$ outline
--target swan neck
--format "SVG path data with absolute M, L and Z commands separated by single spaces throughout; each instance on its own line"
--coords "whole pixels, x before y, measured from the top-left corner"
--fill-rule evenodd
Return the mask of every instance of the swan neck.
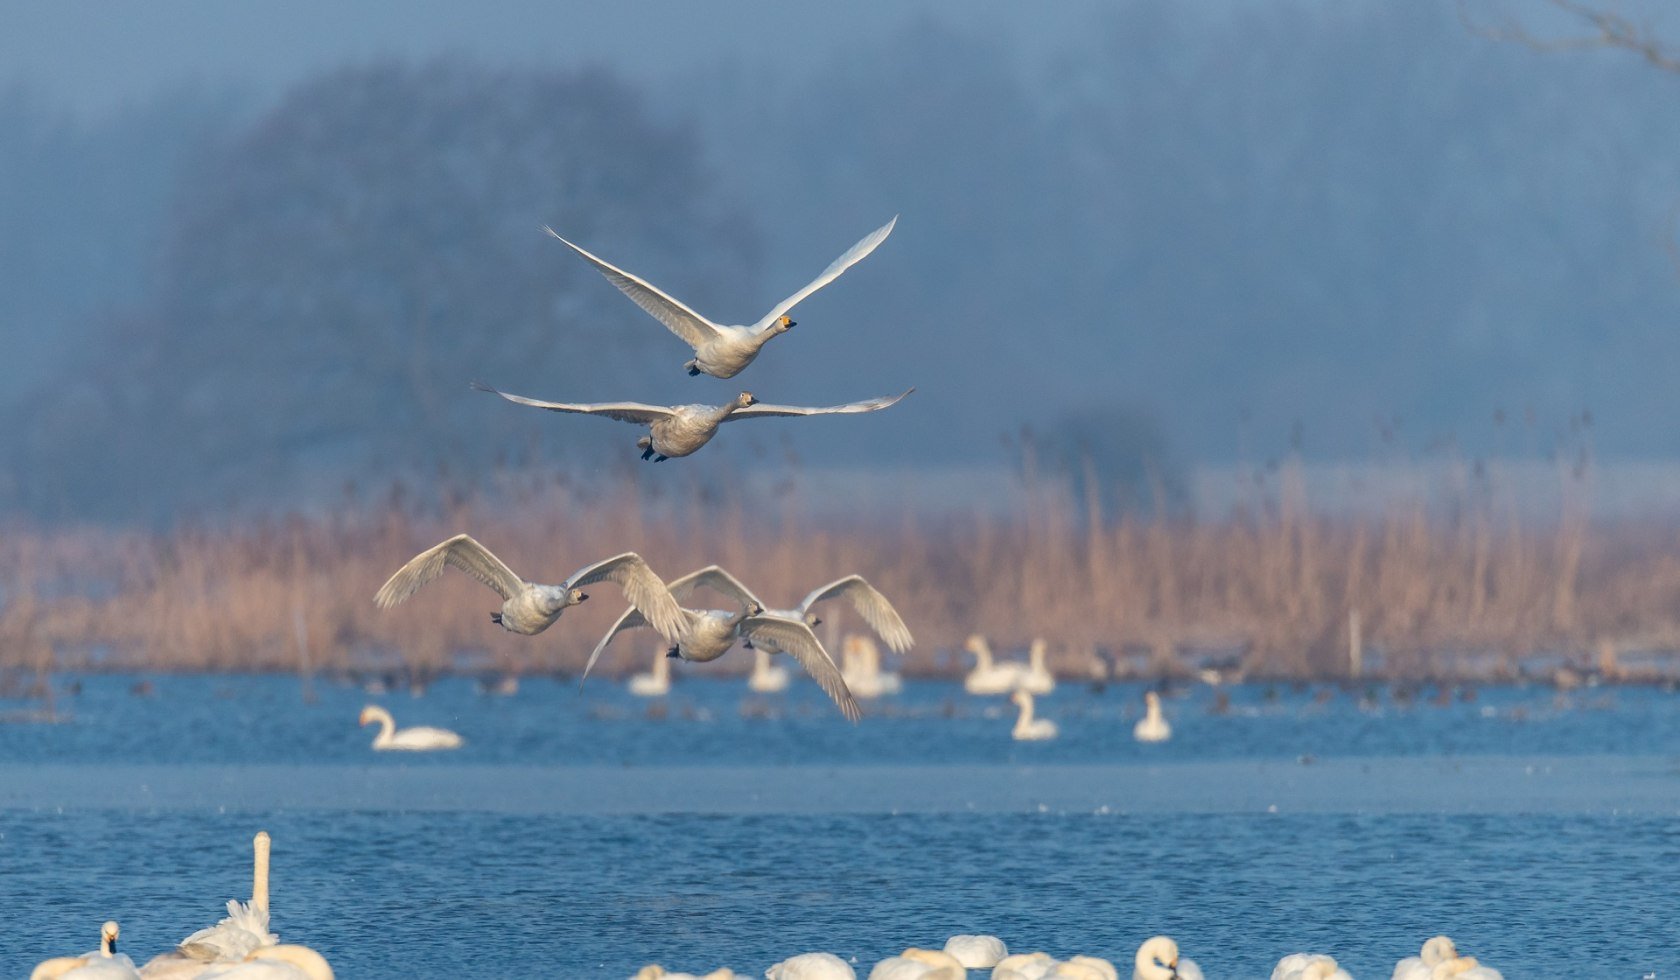
M 1017 723 L 1017 728 L 1024 728 L 1030 724 L 1034 719 L 1034 702 L 1030 695 L 1021 698 L 1019 704 L 1020 708 L 1020 712 Z
M 973 647 L 972 651 L 975 655 L 977 660 L 977 669 L 986 672 L 992 671 L 993 662 L 989 645 L 983 640 L 978 640 Z
M 265 831 L 259 831 L 253 839 L 254 860 L 253 871 L 252 906 L 266 915 L 269 904 L 269 868 L 271 844 L 271 836 Z
M 768 674 L 770 667 L 770 659 L 768 651 L 761 647 L 755 647 L 754 651 L 755 655 L 755 673 L 761 675 Z
M 371 714 L 380 727 L 374 744 L 386 744 L 393 738 L 395 729 L 394 719 L 388 711 L 381 707 L 375 706 Z

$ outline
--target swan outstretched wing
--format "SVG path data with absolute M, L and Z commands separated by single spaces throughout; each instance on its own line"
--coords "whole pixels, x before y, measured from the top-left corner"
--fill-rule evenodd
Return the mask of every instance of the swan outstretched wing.
M 635 606 L 630 606 L 604 635 L 590 654 L 580 680 L 580 688 L 604 650 L 618 633 L 628 630 L 649 626 L 648 621 Z
M 387 580 L 375 596 L 375 603 L 382 608 L 391 607 L 409 598 L 425 585 L 439 577 L 449 564 L 465 572 L 496 591 L 506 600 L 523 590 L 525 582 L 504 563 L 470 536 L 462 533 L 448 539 L 414 557 Z
M 912 388 L 896 396 L 884 396 L 840 405 L 824 407 L 810 407 L 788 406 L 760 403 L 744 408 L 736 409 L 722 421 L 756 417 L 801 416 L 832 414 L 851 414 L 873 412 L 892 406 L 916 389 Z
M 511 402 L 557 412 L 598 415 L 625 422 L 648 424 L 673 415 L 671 408 L 632 402 L 598 403 L 559 403 L 540 400 L 504 392 L 476 380 L 469 384 L 474 389 L 495 394 Z
M 894 652 L 902 653 L 910 649 L 914 642 L 911 633 L 888 599 L 861 576 L 856 574 L 847 576 L 823 586 L 807 595 L 798 607 L 801 612 L 808 612 L 815 604 L 831 598 L 845 598 Z
M 710 565 L 673 580 L 667 585 L 671 594 L 679 602 L 687 600 L 699 588 L 712 588 L 729 596 L 749 611 L 763 609 L 763 603 L 735 577 L 719 566 Z
M 847 719 L 855 723 L 861 718 L 861 710 L 846 684 L 840 670 L 806 623 L 775 616 L 749 616 L 739 624 L 738 633 L 749 642 L 763 641 L 794 657 L 836 704 Z
M 880 245 L 894 228 L 897 218 L 896 214 L 887 224 L 870 233 L 833 262 L 814 280 L 779 304 L 755 325 L 754 330 L 764 330 L 804 299 L 836 278 L 853 265 L 868 255 Z
M 571 248 L 590 262 L 615 286 L 641 308 L 665 325 L 674 334 L 696 349 L 721 335 L 718 326 L 675 299 L 639 277 L 618 268 L 564 238 L 545 225 L 545 231 Z
M 664 583 L 637 553 L 627 552 L 578 569 L 566 582 L 566 588 L 574 588 L 602 581 L 610 581 L 618 585 L 632 605 L 666 640 L 674 642 L 685 624 L 684 612 Z

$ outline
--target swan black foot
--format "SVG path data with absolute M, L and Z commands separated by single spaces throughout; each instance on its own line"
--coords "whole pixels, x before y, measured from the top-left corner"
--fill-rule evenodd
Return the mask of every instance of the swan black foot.
M 692 360 L 684 365 L 686 371 L 689 376 L 698 376 L 701 372 L 696 361 Z
M 672 646 L 666 653 L 666 658 L 680 658 L 679 648 L 676 646 Z
M 641 459 L 645 461 L 649 460 L 653 456 L 654 452 L 650 446 L 649 448 L 645 449 L 641 455 Z
M 669 458 L 665 455 L 661 454 L 658 454 L 653 457 L 653 462 L 662 462 L 667 460 Z
M 503 621 L 502 614 L 498 612 L 494 612 L 490 614 L 491 621 L 497 625 L 503 625 Z

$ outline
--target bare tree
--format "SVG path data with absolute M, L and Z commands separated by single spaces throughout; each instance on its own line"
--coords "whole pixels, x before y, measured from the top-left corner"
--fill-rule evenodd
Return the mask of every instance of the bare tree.
M 1609 5 L 1578 0 L 1546 0 L 1550 5 L 1580 26 L 1581 30 L 1544 33 L 1534 31 L 1521 20 L 1502 10 L 1488 10 L 1467 0 L 1458 0 L 1459 17 L 1473 33 L 1495 40 L 1520 43 L 1543 51 L 1569 51 L 1603 49 L 1620 49 L 1634 53 L 1656 68 L 1680 74 L 1680 49 L 1662 39 L 1653 25 L 1638 22 Z

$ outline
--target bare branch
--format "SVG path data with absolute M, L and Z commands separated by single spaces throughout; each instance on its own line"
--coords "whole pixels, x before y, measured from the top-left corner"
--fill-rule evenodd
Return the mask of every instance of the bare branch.
M 1583 33 L 1547 37 L 1535 34 L 1517 20 L 1504 14 L 1492 23 L 1480 21 L 1471 13 L 1470 0 L 1458 0 L 1457 8 L 1460 20 L 1470 32 L 1492 40 L 1517 43 L 1542 51 L 1563 51 L 1605 49 L 1618 49 L 1632 52 L 1660 70 L 1680 74 L 1680 50 L 1664 42 L 1650 26 L 1638 24 L 1613 10 L 1579 0 L 1549 0 L 1552 6 L 1584 23 L 1589 30 Z

